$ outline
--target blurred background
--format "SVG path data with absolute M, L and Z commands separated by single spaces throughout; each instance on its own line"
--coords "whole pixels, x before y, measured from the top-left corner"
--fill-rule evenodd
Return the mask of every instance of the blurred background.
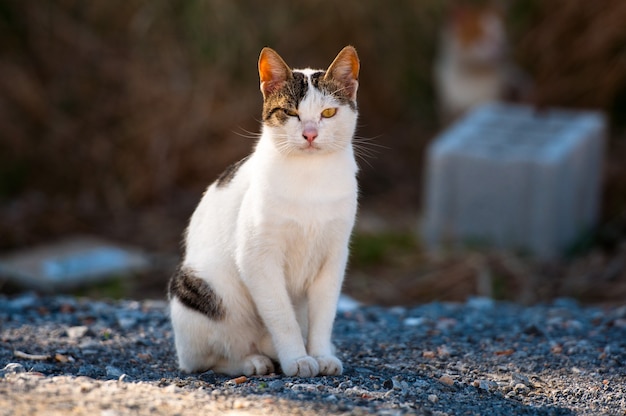
M 258 132 L 262 99 L 258 86 L 257 59 L 262 46 L 272 46 L 292 67 L 326 68 L 343 46 L 353 44 L 361 58 L 358 135 L 371 143 L 360 162 L 361 211 L 353 242 L 353 251 L 345 292 L 365 303 L 404 304 L 436 300 L 461 300 L 473 294 L 531 303 L 565 295 L 585 301 L 623 302 L 626 297 L 626 1 L 549 0 L 472 1 L 400 0 L 385 3 L 359 0 L 323 1 L 188 0 L 177 2 L 161 0 L 49 0 L 42 2 L 0 0 L 0 255 L 75 235 L 93 235 L 141 248 L 158 260 L 155 270 L 82 292 L 93 296 L 164 297 L 166 281 L 178 262 L 182 232 L 205 187 L 228 165 L 249 153 L 254 144 L 251 134 Z M 436 83 L 449 54 L 455 41 L 462 47 L 489 35 L 496 51 L 487 71 L 506 72 L 507 81 L 498 98 L 518 100 L 540 108 L 551 106 L 603 110 L 610 126 L 604 170 L 600 221 L 595 229 L 571 247 L 562 258 L 545 261 L 518 254 L 486 249 L 468 250 L 435 257 L 423 249 L 417 231 L 422 204 L 425 146 L 459 114 L 442 103 L 442 86 Z M 494 15 L 504 32 L 493 34 L 481 16 Z M 8 280 L 0 278 L 0 292 L 17 291 Z

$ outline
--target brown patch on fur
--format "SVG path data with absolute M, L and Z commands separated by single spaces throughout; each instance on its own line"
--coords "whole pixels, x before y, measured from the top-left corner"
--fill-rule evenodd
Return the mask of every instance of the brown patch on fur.
M 326 71 L 320 71 L 311 75 L 311 82 L 314 87 L 325 93 L 334 97 L 340 104 L 349 106 L 352 110 L 356 110 L 357 106 L 355 101 L 352 98 L 351 91 L 341 82 L 333 78 L 325 78 Z
M 223 307 L 221 298 L 215 292 L 210 284 L 196 276 L 190 268 L 180 267 L 169 281 L 169 298 L 176 297 L 181 303 L 189 308 L 199 312 L 214 320 L 222 320 L 225 316 L 225 311 Z
M 300 103 L 308 91 L 308 83 L 304 74 L 297 72 L 292 72 L 293 76 L 282 84 L 281 86 L 265 96 L 263 106 L 262 115 L 264 123 L 273 126 L 278 126 L 284 124 L 290 116 L 285 113 L 284 109 L 297 110 Z

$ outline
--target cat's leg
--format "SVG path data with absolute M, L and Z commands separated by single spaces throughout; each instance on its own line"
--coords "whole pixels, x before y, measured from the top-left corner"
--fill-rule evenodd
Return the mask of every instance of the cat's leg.
M 194 372 L 205 371 L 213 367 L 220 359 L 218 355 L 214 353 L 208 341 L 208 336 L 211 332 L 211 323 L 209 319 L 196 312 L 189 309 L 180 303 L 178 299 L 174 297 L 171 301 L 170 307 L 171 311 L 171 320 L 174 332 L 176 350 L 180 369 L 186 372 Z
M 241 375 L 249 376 L 254 375 L 265 375 L 274 372 L 274 366 L 271 360 L 268 356 L 260 354 L 251 354 L 242 359 L 232 360 L 234 359 L 222 359 L 212 368 L 215 372 L 234 376 Z
M 343 371 L 342 363 L 334 354 L 334 348 L 331 342 L 332 330 L 342 283 L 348 256 L 347 244 L 333 251 L 312 283 L 308 290 L 309 322 L 307 345 L 307 352 L 317 360 L 322 375 L 340 375 Z
M 261 317 L 271 336 L 275 350 L 283 372 L 288 376 L 311 377 L 316 376 L 319 372 L 319 365 L 317 360 L 307 354 L 303 338 L 290 297 L 287 291 L 285 279 L 281 265 L 281 256 L 277 253 L 272 254 L 270 250 L 265 249 L 261 255 L 251 254 L 259 247 L 264 247 L 264 243 L 254 244 L 250 239 L 251 245 L 245 249 L 246 256 L 242 256 L 238 260 L 242 274 L 242 278 L 250 293 Z
M 213 322 L 208 318 L 182 305 L 178 299 L 174 297 L 171 303 L 172 324 L 174 329 L 176 349 L 181 370 L 188 372 L 197 372 L 209 370 L 230 375 L 265 375 L 274 371 L 274 365 L 269 357 L 259 352 L 252 341 L 244 338 L 250 337 L 254 331 L 251 327 L 248 331 L 240 331 L 244 334 L 234 339 L 228 339 L 230 331 L 226 328 L 224 323 Z

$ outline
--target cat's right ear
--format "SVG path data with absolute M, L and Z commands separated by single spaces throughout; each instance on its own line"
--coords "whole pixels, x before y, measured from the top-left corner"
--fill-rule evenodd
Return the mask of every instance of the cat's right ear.
M 264 47 L 260 54 L 258 65 L 260 81 L 260 88 L 263 95 L 265 97 L 283 86 L 285 82 L 293 76 L 291 70 L 277 52 L 270 48 Z

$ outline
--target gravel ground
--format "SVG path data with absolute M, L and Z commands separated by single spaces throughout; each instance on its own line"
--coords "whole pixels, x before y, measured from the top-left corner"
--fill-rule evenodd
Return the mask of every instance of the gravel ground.
M 438 415 L 517 415 L 626 414 L 626 307 L 582 306 L 566 298 L 532 308 L 475 297 L 464 303 L 431 303 L 411 308 L 360 307 L 338 313 L 334 338 L 346 371 L 343 376 L 302 379 L 278 375 L 234 379 L 209 372 L 190 375 L 178 372 L 165 301 L 129 301 L 107 302 L 67 297 L 40 297 L 28 294 L 11 298 L 0 296 L 0 415 L 163 415 L 206 414 L 315 415 L 319 414 Z

